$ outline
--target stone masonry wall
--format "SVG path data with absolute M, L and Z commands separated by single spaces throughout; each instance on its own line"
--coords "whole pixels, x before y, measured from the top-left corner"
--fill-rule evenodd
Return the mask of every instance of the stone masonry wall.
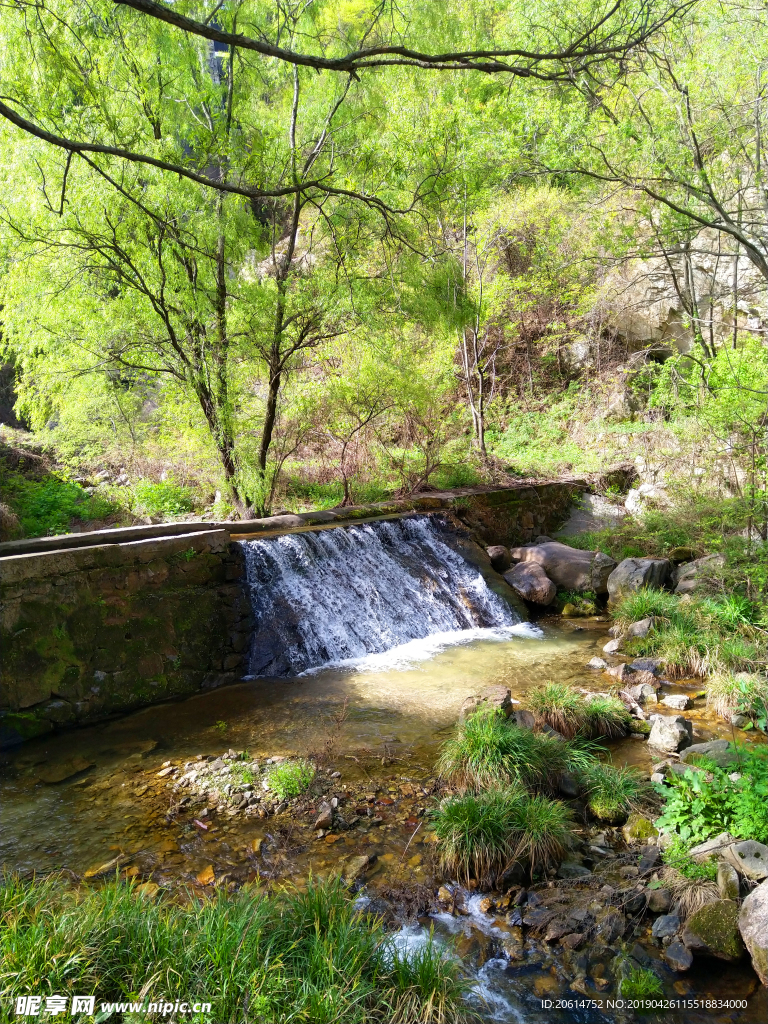
M 0 559 L 0 746 L 65 726 L 86 722 L 241 678 L 251 631 L 250 604 L 240 580 L 245 568 L 241 550 L 224 529 L 208 530 L 201 524 L 203 532 Z

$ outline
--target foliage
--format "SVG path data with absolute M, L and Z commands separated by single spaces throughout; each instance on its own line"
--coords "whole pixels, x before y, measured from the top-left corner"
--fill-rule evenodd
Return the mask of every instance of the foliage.
M 311 763 L 303 759 L 286 761 L 274 766 L 270 767 L 267 773 L 267 782 L 271 791 L 282 799 L 292 798 L 300 795 L 307 790 L 315 775 L 315 768 Z
M 617 822 L 625 818 L 651 795 L 651 787 L 643 775 L 635 768 L 631 766 L 618 767 L 602 762 L 597 762 L 581 772 L 581 780 L 587 795 L 587 805 L 590 812 L 600 819 L 611 822 Z
M 525 861 L 532 872 L 559 859 L 572 842 L 573 814 L 562 802 L 539 795 L 532 796 L 517 790 L 493 788 L 475 795 L 470 793 L 444 799 L 432 815 L 432 822 L 443 867 L 468 881 L 473 877 L 483 884 L 492 885 L 514 860 Z
M 713 857 L 699 863 L 692 860 L 688 852 L 692 844 L 688 844 L 677 834 L 673 834 L 670 843 L 662 851 L 662 859 L 665 865 L 678 872 L 692 882 L 705 881 L 715 882 L 717 875 L 717 861 Z
M 513 815 L 513 826 L 517 835 L 515 851 L 516 857 L 530 864 L 531 875 L 536 870 L 561 860 L 573 841 L 573 811 L 562 802 L 542 795 L 525 796 L 517 801 Z
M 493 884 L 498 876 L 514 859 L 515 844 L 514 817 L 518 796 L 514 790 L 491 789 L 477 795 L 468 793 L 443 800 L 433 813 L 431 820 L 442 864 L 445 869 L 468 881 L 473 877 L 483 884 Z
M 456 961 L 447 957 L 430 941 L 414 960 L 398 951 L 385 934 L 381 922 L 361 914 L 340 882 L 309 886 L 305 892 L 282 889 L 269 894 L 248 886 L 231 895 L 223 890 L 208 900 L 192 894 L 184 901 L 142 895 L 134 885 L 115 881 L 98 888 L 74 888 L 58 875 L 30 882 L 9 876 L 0 889 L 0 911 L 4 924 L 0 938 L 0 958 L 4 964 L 0 992 L 6 1006 L 15 995 L 29 992 L 67 994 L 96 993 L 99 1001 L 183 1000 L 211 1002 L 211 1013 L 198 1015 L 198 1021 L 240 1020 L 247 1012 L 267 1021 L 349 1022 L 422 1020 L 439 1024 L 464 1018 L 461 998 L 464 988 Z
M 688 770 L 671 778 L 669 787 L 658 787 L 665 800 L 663 812 L 656 823 L 658 828 L 675 833 L 687 844 L 700 843 L 726 830 L 740 839 L 755 839 L 761 842 L 768 840 L 768 747 L 739 748 L 739 763 L 726 769 L 711 764 L 708 769 Z M 731 780 L 734 766 L 739 777 Z
M 113 503 L 99 496 L 89 494 L 78 484 L 52 473 L 41 480 L 28 479 L 20 473 L 4 472 L 0 481 L 0 501 L 7 503 L 18 517 L 24 536 L 33 537 L 70 532 L 73 522 L 110 519 L 120 511 Z
M 652 1000 L 663 995 L 663 987 L 660 978 L 654 972 L 649 969 L 638 966 L 629 968 L 627 973 L 621 980 L 619 988 L 621 997 L 625 999 L 640 1000 Z
M 631 718 L 622 702 L 616 697 L 605 695 L 586 695 L 567 683 L 551 681 L 531 690 L 528 695 L 528 702 L 537 719 L 553 728 L 567 738 L 582 736 L 588 739 L 602 737 L 609 738 L 626 735 Z
M 150 516 L 174 516 L 187 514 L 194 511 L 195 504 L 193 492 L 188 488 L 177 484 L 171 479 L 155 482 L 148 480 L 139 480 L 133 486 L 133 510 L 137 513 Z
M 479 708 L 459 727 L 456 735 L 443 745 L 436 769 L 450 783 L 464 789 L 480 790 L 497 786 L 513 785 L 544 791 L 555 791 L 559 777 L 566 772 L 576 773 L 596 755 L 573 742 L 565 742 L 516 726 L 494 709 Z

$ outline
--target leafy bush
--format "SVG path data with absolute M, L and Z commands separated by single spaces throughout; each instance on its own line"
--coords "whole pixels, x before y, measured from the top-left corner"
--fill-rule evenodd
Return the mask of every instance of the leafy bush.
M 133 510 L 140 514 L 151 516 L 171 516 L 188 514 L 194 511 L 195 507 L 194 494 L 190 488 L 176 484 L 173 480 L 154 482 L 147 480 L 139 480 L 133 486 Z
M 581 773 L 581 780 L 587 795 L 587 806 L 591 813 L 600 819 L 611 822 L 617 822 L 627 817 L 630 812 L 638 807 L 652 792 L 650 784 L 641 772 L 630 766 L 616 767 L 608 763 L 596 762 Z
M 560 775 L 567 772 L 577 772 L 596 756 L 576 743 L 563 742 L 516 726 L 495 710 L 481 708 L 469 717 L 454 737 L 444 744 L 437 765 L 437 771 L 452 784 L 461 788 L 479 790 L 496 786 L 517 785 L 537 790 L 556 790 Z
M 304 759 L 287 761 L 269 768 L 267 775 L 267 782 L 270 790 L 282 799 L 286 799 L 298 796 L 307 790 L 315 775 L 315 767 Z
M 493 885 L 502 871 L 515 859 L 529 863 L 531 872 L 560 858 L 572 841 L 573 816 L 571 810 L 562 803 L 540 795 L 533 796 L 514 790 L 492 789 L 477 795 L 469 794 L 445 799 L 431 816 L 443 867 L 467 881 L 474 876 L 482 885 Z
M 74 520 L 84 522 L 107 519 L 115 515 L 118 510 L 117 506 L 101 497 L 88 494 L 80 485 L 52 474 L 41 480 L 26 479 L 20 473 L 2 473 L 3 478 L 0 482 L 0 498 L 8 504 L 19 519 L 23 535 L 29 537 L 52 535 L 68 532 Z
M 429 941 L 414 958 L 395 949 L 380 920 L 363 915 L 341 883 L 311 884 L 304 893 L 281 889 L 268 894 L 248 886 L 231 895 L 223 888 L 210 898 L 168 899 L 142 896 L 132 885 L 114 881 L 98 888 L 74 888 L 58 875 L 41 881 L 6 879 L 0 890 L 0 959 L 3 963 L 0 996 L 7 1005 L 15 996 L 33 991 L 68 995 L 95 992 L 105 1002 L 148 999 L 203 1001 L 212 1003 L 208 1020 L 312 1021 L 318 1024 L 421 1021 L 443 1024 L 464 1019 L 463 984 L 456 959 L 446 957 Z M 142 1019 L 162 1019 L 160 1014 L 142 1014 Z
M 691 881 L 715 881 L 717 876 L 717 861 L 711 858 L 705 861 L 698 863 L 692 860 L 689 853 L 690 845 L 685 843 L 678 835 L 674 835 L 671 842 L 662 852 L 662 859 L 665 865 L 675 870 Z
M 712 764 L 709 771 L 689 769 L 682 776 L 676 775 L 671 778 L 669 787 L 658 787 L 666 800 L 666 805 L 656 824 L 660 829 L 677 834 L 687 844 L 700 843 L 726 830 L 740 839 L 755 839 L 761 842 L 768 840 L 768 747 L 741 749 L 739 765 L 724 769 Z M 733 767 L 737 767 L 740 777 L 732 781 Z

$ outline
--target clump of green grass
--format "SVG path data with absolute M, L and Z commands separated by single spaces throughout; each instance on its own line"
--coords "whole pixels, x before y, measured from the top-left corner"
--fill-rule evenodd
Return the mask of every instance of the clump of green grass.
M 584 702 L 583 695 L 567 683 L 551 681 L 530 691 L 527 696 L 528 703 L 539 724 L 547 724 L 567 738 L 571 738 L 579 733 L 583 725 L 583 710 Z
M 596 817 L 607 822 L 616 823 L 626 819 L 630 812 L 637 809 L 652 793 L 650 785 L 643 775 L 636 769 L 630 766 L 616 767 L 608 763 L 596 762 L 582 772 L 581 779 L 587 798 L 587 805 L 590 812 Z
M 555 791 L 560 776 L 567 772 L 575 772 L 595 757 L 592 753 L 575 743 L 566 743 L 516 726 L 494 709 L 480 708 L 460 726 L 455 737 L 444 743 L 436 768 L 447 781 L 461 789 L 480 790 L 496 786 L 514 785 L 536 790 Z
M 267 782 L 269 789 L 282 799 L 297 797 L 307 790 L 315 775 L 315 766 L 303 759 L 286 761 L 271 767 L 267 773 Z
M 675 909 L 681 918 L 685 919 L 697 910 L 720 899 L 720 893 L 716 882 L 717 874 L 717 860 L 712 858 L 700 863 L 695 862 L 690 858 L 688 845 L 675 835 L 670 844 L 662 853 L 664 865 L 661 875 L 662 882 L 670 891 Z
M 279 890 L 268 894 L 252 887 L 202 900 L 194 896 L 185 901 L 143 897 L 132 884 L 113 882 L 98 888 L 74 888 L 58 875 L 30 882 L 7 877 L 0 886 L 0 960 L 3 964 L 0 993 L 4 1004 L 27 992 L 64 995 L 96 993 L 98 1001 L 198 1001 L 212 1004 L 203 1019 L 335 1022 L 381 1022 L 415 1020 L 445 1024 L 462 1021 L 467 1016 L 462 998 L 465 987 L 458 962 L 429 942 L 414 958 L 396 950 L 377 919 L 361 915 L 342 883 L 310 884 L 306 892 Z M 142 1019 L 162 1020 L 162 1014 L 142 1013 Z
M 249 765 L 241 763 L 234 763 L 230 769 L 230 777 L 233 782 L 240 785 L 253 785 L 257 777 L 252 769 Z
M 468 881 L 473 877 L 483 885 L 493 885 L 506 868 L 517 860 L 528 864 L 532 873 L 539 868 L 560 859 L 572 841 L 573 816 L 569 808 L 559 801 L 514 790 L 492 789 L 479 794 L 466 794 L 444 800 L 431 817 L 443 868 Z
M 621 701 L 616 697 L 608 695 L 586 695 L 568 684 L 552 681 L 529 692 L 528 702 L 539 723 L 548 725 L 567 738 L 579 736 L 586 738 L 612 738 L 626 735 L 631 721 L 629 714 Z
M 733 596 L 714 598 L 682 598 L 661 591 L 639 590 L 618 602 L 614 612 L 618 624 L 623 626 L 651 615 L 656 617 L 654 628 L 647 637 L 630 640 L 626 647 L 633 653 L 659 657 L 664 660 L 668 674 L 674 676 L 705 675 L 763 668 L 768 661 L 768 645 L 765 632 L 752 621 L 758 612 L 747 613 L 743 604 Z
M 518 796 L 516 792 L 494 789 L 476 795 L 468 794 L 445 799 L 433 813 L 432 823 L 443 868 L 468 882 L 473 876 L 483 885 L 493 885 L 494 881 L 515 858 L 515 813 Z
M 620 982 L 620 995 L 626 999 L 653 999 L 663 995 L 663 987 L 660 979 L 653 971 L 642 967 L 630 968 L 627 974 Z
M 626 736 L 632 721 L 630 714 L 620 699 L 612 695 L 597 694 L 586 698 L 584 708 L 585 720 L 583 731 L 586 736 L 594 738 L 616 738 Z
M 573 811 L 560 801 L 552 800 L 542 795 L 532 796 L 525 795 L 518 800 L 514 810 L 514 825 L 517 835 L 515 850 L 516 859 L 528 862 L 532 873 L 540 867 L 544 867 L 561 859 L 573 840 Z
M 768 723 L 768 676 L 756 673 L 725 673 L 715 673 L 707 683 L 707 705 L 714 708 L 717 714 L 726 720 L 730 720 L 731 716 L 737 713 L 747 715 L 753 723 L 764 729 Z

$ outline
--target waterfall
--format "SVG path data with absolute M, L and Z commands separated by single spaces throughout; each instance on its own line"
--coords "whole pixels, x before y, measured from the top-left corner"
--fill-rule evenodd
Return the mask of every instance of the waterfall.
M 255 622 L 249 669 L 251 675 L 293 676 L 313 667 L 386 651 L 405 643 L 439 633 L 518 624 L 520 619 L 504 600 L 489 590 L 481 574 L 448 544 L 449 534 L 433 517 L 420 516 L 240 542 L 244 546 L 247 576 Z

